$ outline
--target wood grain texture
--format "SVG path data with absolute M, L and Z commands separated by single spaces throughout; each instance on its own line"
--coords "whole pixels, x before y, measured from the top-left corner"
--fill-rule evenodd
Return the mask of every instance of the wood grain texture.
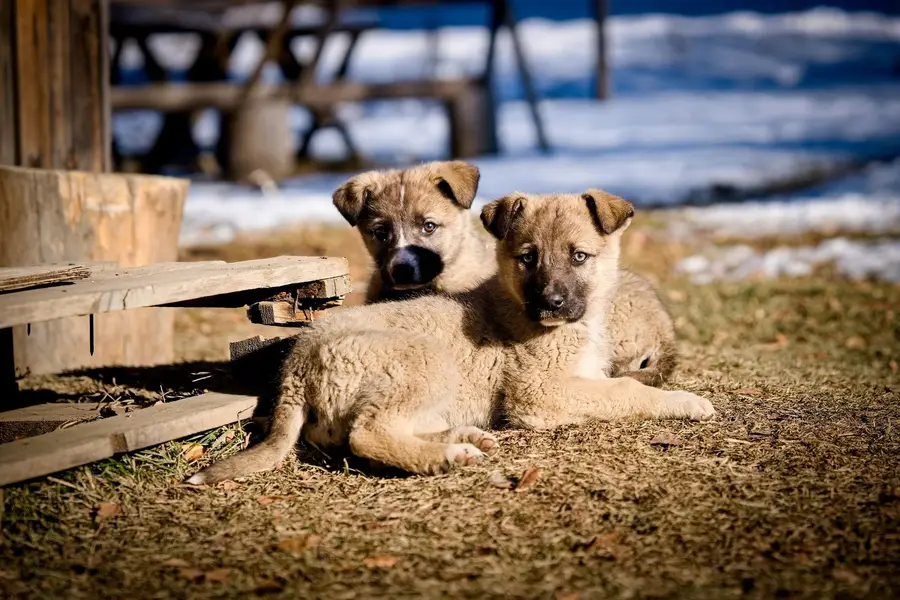
M 89 261 L 112 262 L 128 267 L 175 260 L 182 210 L 188 184 L 185 180 L 162 177 L 132 176 L 0 167 L 0 267 Z M 60 372 L 64 370 L 109 365 L 148 365 L 172 362 L 173 316 L 170 311 L 136 311 L 130 314 L 98 315 L 95 320 L 95 354 L 89 352 L 90 327 L 88 317 L 33 324 L 29 335 L 25 327 L 17 327 L 14 332 L 15 358 L 18 375 Z M 90 313 L 62 311 L 58 316 Z M 8 303 L 10 294 L 3 294 L 4 301 Z
M 0 327 L 40 321 L 53 318 L 104 313 L 175 303 L 182 301 L 250 290 L 278 289 L 287 286 L 346 274 L 349 269 L 347 259 L 322 257 L 276 257 L 278 258 L 221 264 L 198 263 L 196 267 L 154 272 L 151 265 L 133 273 L 129 270 L 103 271 L 88 281 L 82 281 L 69 286 L 25 291 L 0 296 Z
M 209 393 L 203 395 L 154 406 L 127 414 L 78 425 L 65 429 L 0 445 L 0 486 L 27 480 L 113 456 L 118 453 L 129 452 L 218 427 L 251 417 L 257 404 L 257 397 Z
M 15 82 L 15 66 L 14 62 L 15 38 L 15 23 L 13 11 L 14 3 L 8 0 L 0 2 L 0 133 L 0 164 L 14 165 L 17 161 L 17 142 L 18 130 L 16 113 L 17 97 L 17 90 Z
M 81 265 L 66 265 L 60 266 L 44 265 L 41 266 L 0 268 L 0 292 L 32 288 L 52 284 L 64 283 L 86 278 L 90 276 L 91 271 L 88 267 Z

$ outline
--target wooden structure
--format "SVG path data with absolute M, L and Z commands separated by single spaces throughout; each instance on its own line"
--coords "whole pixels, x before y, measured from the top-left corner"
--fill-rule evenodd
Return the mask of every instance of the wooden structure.
M 107 265 L 34 268 L 31 273 L 42 273 L 42 283 L 57 273 L 57 285 L 22 289 L 22 269 L 0 270 L 0 288 L 11 285 L 17 289 L 0 295 L 0 329 L 58 318 L 98 315 L 150 307 L 247 307 L 247 315 L 253 322 L 292 326 L 310 323 L 322 310 L 340 305 L 345 294 L 350 292 L 347 259 L 320 257 L 283 257 L 228 264 L 220 261 L 189 263 L 167 263 L 122 269 Z M 256 398 L 223 394 L 206 394 L 0 445 L 0 485 L 28 479 L 231 423 L 250 416 L 256 405 Z M 0 432 L 4 423 L 55 422 L 72 416 L 72 411 L 52 404 L 0 415 Z M 87 268 L 89 276 L 80 275 Z M 75 418 L 92 418 L 83 414 Z
M 119 54 L 113 56 L 114 84 L 110 95 L 113 109 L 156 109 L 166 114 L 162 130 L 145 163 L 150 170 L 158 169 L 175 148 L 193 147 L 188 126 L 193 112 L 210 107 L 219 109 L 227 115 L 216 151 L 220 164 L 229 168 L 232 176 L 242 178 L 256 167 L 275 172 L 283 170 L 287 160 L 272 157 L 272 141 L 284 146 L 280 136 L 287 130 L 287 111 L 283 107 L 290 103 L 305 106 L 313 117 L 312 127 L 303 137 L 295 158 L 302 159 L 307 155 L 312 135 L 322 127 L 336 127 L 353 157 L 356 153 L 352 138 L 333 110 L 338 103 L 381 99 L 422 98 L 438 100 L 445 105 L 450 121 L 450 153 L 455 157 L 469 157 L 498 151 L 492 86 L 497 35 L 502 27 L 508 27 L 512 35 L 513 47 L 540 147 L 546 151 L 549 147 L 537 105 L 537 94 L 527 64 L 509 0 L 467 0 L 487 4 L 491 12 L 490 35 L 483 74 L 475 78 L 437 79 L 374 85 L 357 84 L 346 79 L 347 70 L 361 33 L 378 25 L 372 22 L 343 23 L 341 16 L 347 8 L 446 3 L 433 0 L 319 0 L 325 15 L 321 23 L 296 26 L 290 20 L 291 9 L 301 3 L 295 0 L 283 0 L 284 11 L 280 22 L 273 27 L 250 24 L 229 28 L 215 18 L 215 13 L 240 2 L 225 0 L 197 3 L 180 2 L 176 0 L 112 0 L 111 34 L 120 50 L 126 40 L 134 40 L 144 56 L 145 70 L 153 83 L 130 86 L 119 85 L 115 70 Z M 150 51 L 147 38 L 154 33 L 192 33 L 200 36 L 201 48 L 196 61 L 186 73 L 190 83 L 166 83 L 167 74 Z M 250 31 L 266 44 L 266 51 L 248 83 L 226 83 L 226 64 L 239 36 Z M 334 33 L 346 33 L 351 37 L 337 70 L 326 84 L 320 83 L 322 50 L 327 39 Z M 275 86 L 259 85 L 259 74 L 265 61 L 277 62 L 287 83 Z M 311 59 L 305 63 L 298 61 L 291 49 L 291 41 L 299 37 L 314 37 L 316 45 Z M 270 112 L 272 123 L 246 117 L 246 113 Z
M 103 263 L 129 267 L 176 260 L 182 210 L 188 186 L 187 180 L 150 176 L 135 176 L 9 167 L 0 168 L 0 248 L 0 267 L 78 262 Z M 13 335 L 17 375 L 56 373 L 79 368 L 118 365 L 147 365 L 167 363 L 173 360 L 174 319 L 172 313 L 164 311 L 137 311 L 127 314 L 101 314 L 53 320 L 34 319 L 14 329 Z

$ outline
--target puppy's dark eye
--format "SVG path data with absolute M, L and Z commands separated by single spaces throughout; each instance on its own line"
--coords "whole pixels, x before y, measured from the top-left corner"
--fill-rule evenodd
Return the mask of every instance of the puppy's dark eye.
M 537 256 L 535 252 L 531 251 L 523 254 L 518 257 L 521 263 L 527 266 L 532 266 L 536 261 Z
M 422 230 L 424 234 L 428 235 L 432 233 L 437 229 L 438 225 L 431 221 L 425 221 L 422 226 Z
M 588 256 L 585 252 L 577 251 L 572 254 L 572 259 L 575 264 L 582 264 L 587 260 Z
M 644 369 L 648 367 L 650 359 L 649 357 L 645 357 L 640 364 L 639 369 Z
M 375 238 L 379 242 L 384 243 L 388 241 L 390 234 L 387 228 L 381 227 L 377 227 L 370 230 L 371 236 Z

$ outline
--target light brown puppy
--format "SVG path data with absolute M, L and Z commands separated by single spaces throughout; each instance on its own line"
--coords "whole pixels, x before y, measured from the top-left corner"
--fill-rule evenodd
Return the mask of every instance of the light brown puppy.
M 468 213 L 478 188 L 479 172 L 476 166 L 460 161 L 429 163 L 404 170 L 372 171 L 353 176 L 333 194 L 334 204 L 350 224 L 357 227 L 376 266 L 367 289 L 367 302 L 406 298 L 427 293 L 457 293 L 474 289 L 495 273 L 494 242 Z M 674 327 L 668 311 L 651 284 L 644 277 L 623 269 L 620 273 L 612 307 L 605 324 L 612 342 L 612 353 L 604 368 L 609 376 L 629 376 L 649 385 L 660 386 L 669 378 L 677 363 Z
M 630 222 L 633 210 L 628 202 L 595 190 L 580 196 L 511 196 L 491 202 L 481 213 L 485 225 L 497 238 L 498 274 L 471 291 L 449 296 L 436 295 L 347 309 L 319 321 L 299 335 L 283 369 L 281 387 L 268 437 L 261 443 L 192 476 L 189 483 L 202 484 L 273 469 L 290 452 L 300 435 L 316 446 L 347 445 L 355 455 L 415 473 L 437 473 L 459 464 L 469 464 L 496 448 L 496 440 L 482 429 L 501 419 L 516 427 L 543 428 L 595 418 L 608 420 L 632 417 L 705 419 L 715 414 L 709 401 L 686 391 L 662 391 L 629 378 L 605 379 L 595 365 L 606 360 L 607 341 L 598 336 L 592 323 L 604 319 L 615 284 L 621 235 Z

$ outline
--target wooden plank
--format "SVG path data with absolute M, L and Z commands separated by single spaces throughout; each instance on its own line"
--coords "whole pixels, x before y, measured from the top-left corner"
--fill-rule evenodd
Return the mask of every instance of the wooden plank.
M 610 95 L 610 79 L 608 66 L 606 40 L 606 18 L 608 14 L 608 0 L 595 0 L 594 5 L 597 36 L 597 44 L 595 93 L 595 97 L 601 100 L 608 99 Z
M 206 265 L 155 274 L 145 270 L 138 274 L 130 274 L 128 269 L 99 273 L 92 281 L 82 281 L 64 287 L 21 291 L 0 296 L 0 327 L 36 322 L 63 317 L 95 314 L 168 304 L 194 299 L 250 290 L 266 290 L 346 275 L 349 269 L 346 258 L 316 257 L 278 257 L 266 259 L 219 265 Z
M 258 85 L 248 93 L 246 101 L 261 101 L 271 99 L 288 99 L 305 106 L 327 107 L 339 102 L 356 102 L 375 99 L 410 98 L 433 98 L 446 99 L 465 92 L 469 86 L 475 85 L 474 80 L 464 79 L 452 80 L 392 83 L 388 84 L 367 84 L 345 81 L 339 83 L 298 87 L 289 84 L 277 85 Z M 113 86 L 110 91 L 110 101 L 113 109 L 151 109 L 169 112 L 200 109 L 211 107 L 232 111 L 240 104 L 243 87 L 236 83 L 158 83 L 133 86 Z
M 154 406 L 130 413 L 72 427 L 38 436 L 0 445 L 0 486 L 39 477 L 113 456 L 118 453 L 134 451 L 239 421 L 251 417 L 257 405 L 257 397 L 212 393 Z
M 108 43 L 107 3 L 103 0 L 64 0 L 70 5 L 71 21 L 64 51 L 71 75 L 71 84 L 67 92 L 68 112 L 65 116 L 70 122 L 72 145 L 65 165 L 54 165 L 55 167 L 107 173 L 111 167 L 111 135 L 108 75 L 109 70 Z
M 6 0 L 0 2 L 0 133 L 0 164 L 16 165 L 17 159 L 16 143 L 18 134 L 16 111 L 17 97 L 17 90 L 15 82 L 15 23 L 13 11 L 14 2 Z
M 299 299 L 324 299 L 341 298 L 352 291 L 349 276 L 342 276 L 324 279 L 299 286 L 296 295 Z
M 48 11 L 47 0 L 15 0 L 16 40 L 17 104 L 18 108 L 19 156 L 20 163 L 28 166 L 50 168 L 52 141 L 49 117 L 49 98 L 47 66 L 49 61 L 49 51 L 47 35 Z
M 342 305 L 344 296 L 351 291 L 349 276 L 324 279 L 301 286 L 295 291 L 286 291 L 272 298 L 252 304 L 247 313 L 251 322 L 265 325 L 280 326 L 302 326 L 322 317 L 327 309 L 334 308 Z
M 91 269 L 82 265 L 68 265 L 66 266 L 41 266 L 0 268 L 0 292 L 29 288 L 58 283 L 70 282 L 90 277 Z
M 99 417 L 103 403 L 93 402 L 81 403 L 49 403 L 12 410 L 0 412 L 0 444 L 11 442 L 15 440 L 48 433 L 64 425 L 75 422 L 95 419 Z

